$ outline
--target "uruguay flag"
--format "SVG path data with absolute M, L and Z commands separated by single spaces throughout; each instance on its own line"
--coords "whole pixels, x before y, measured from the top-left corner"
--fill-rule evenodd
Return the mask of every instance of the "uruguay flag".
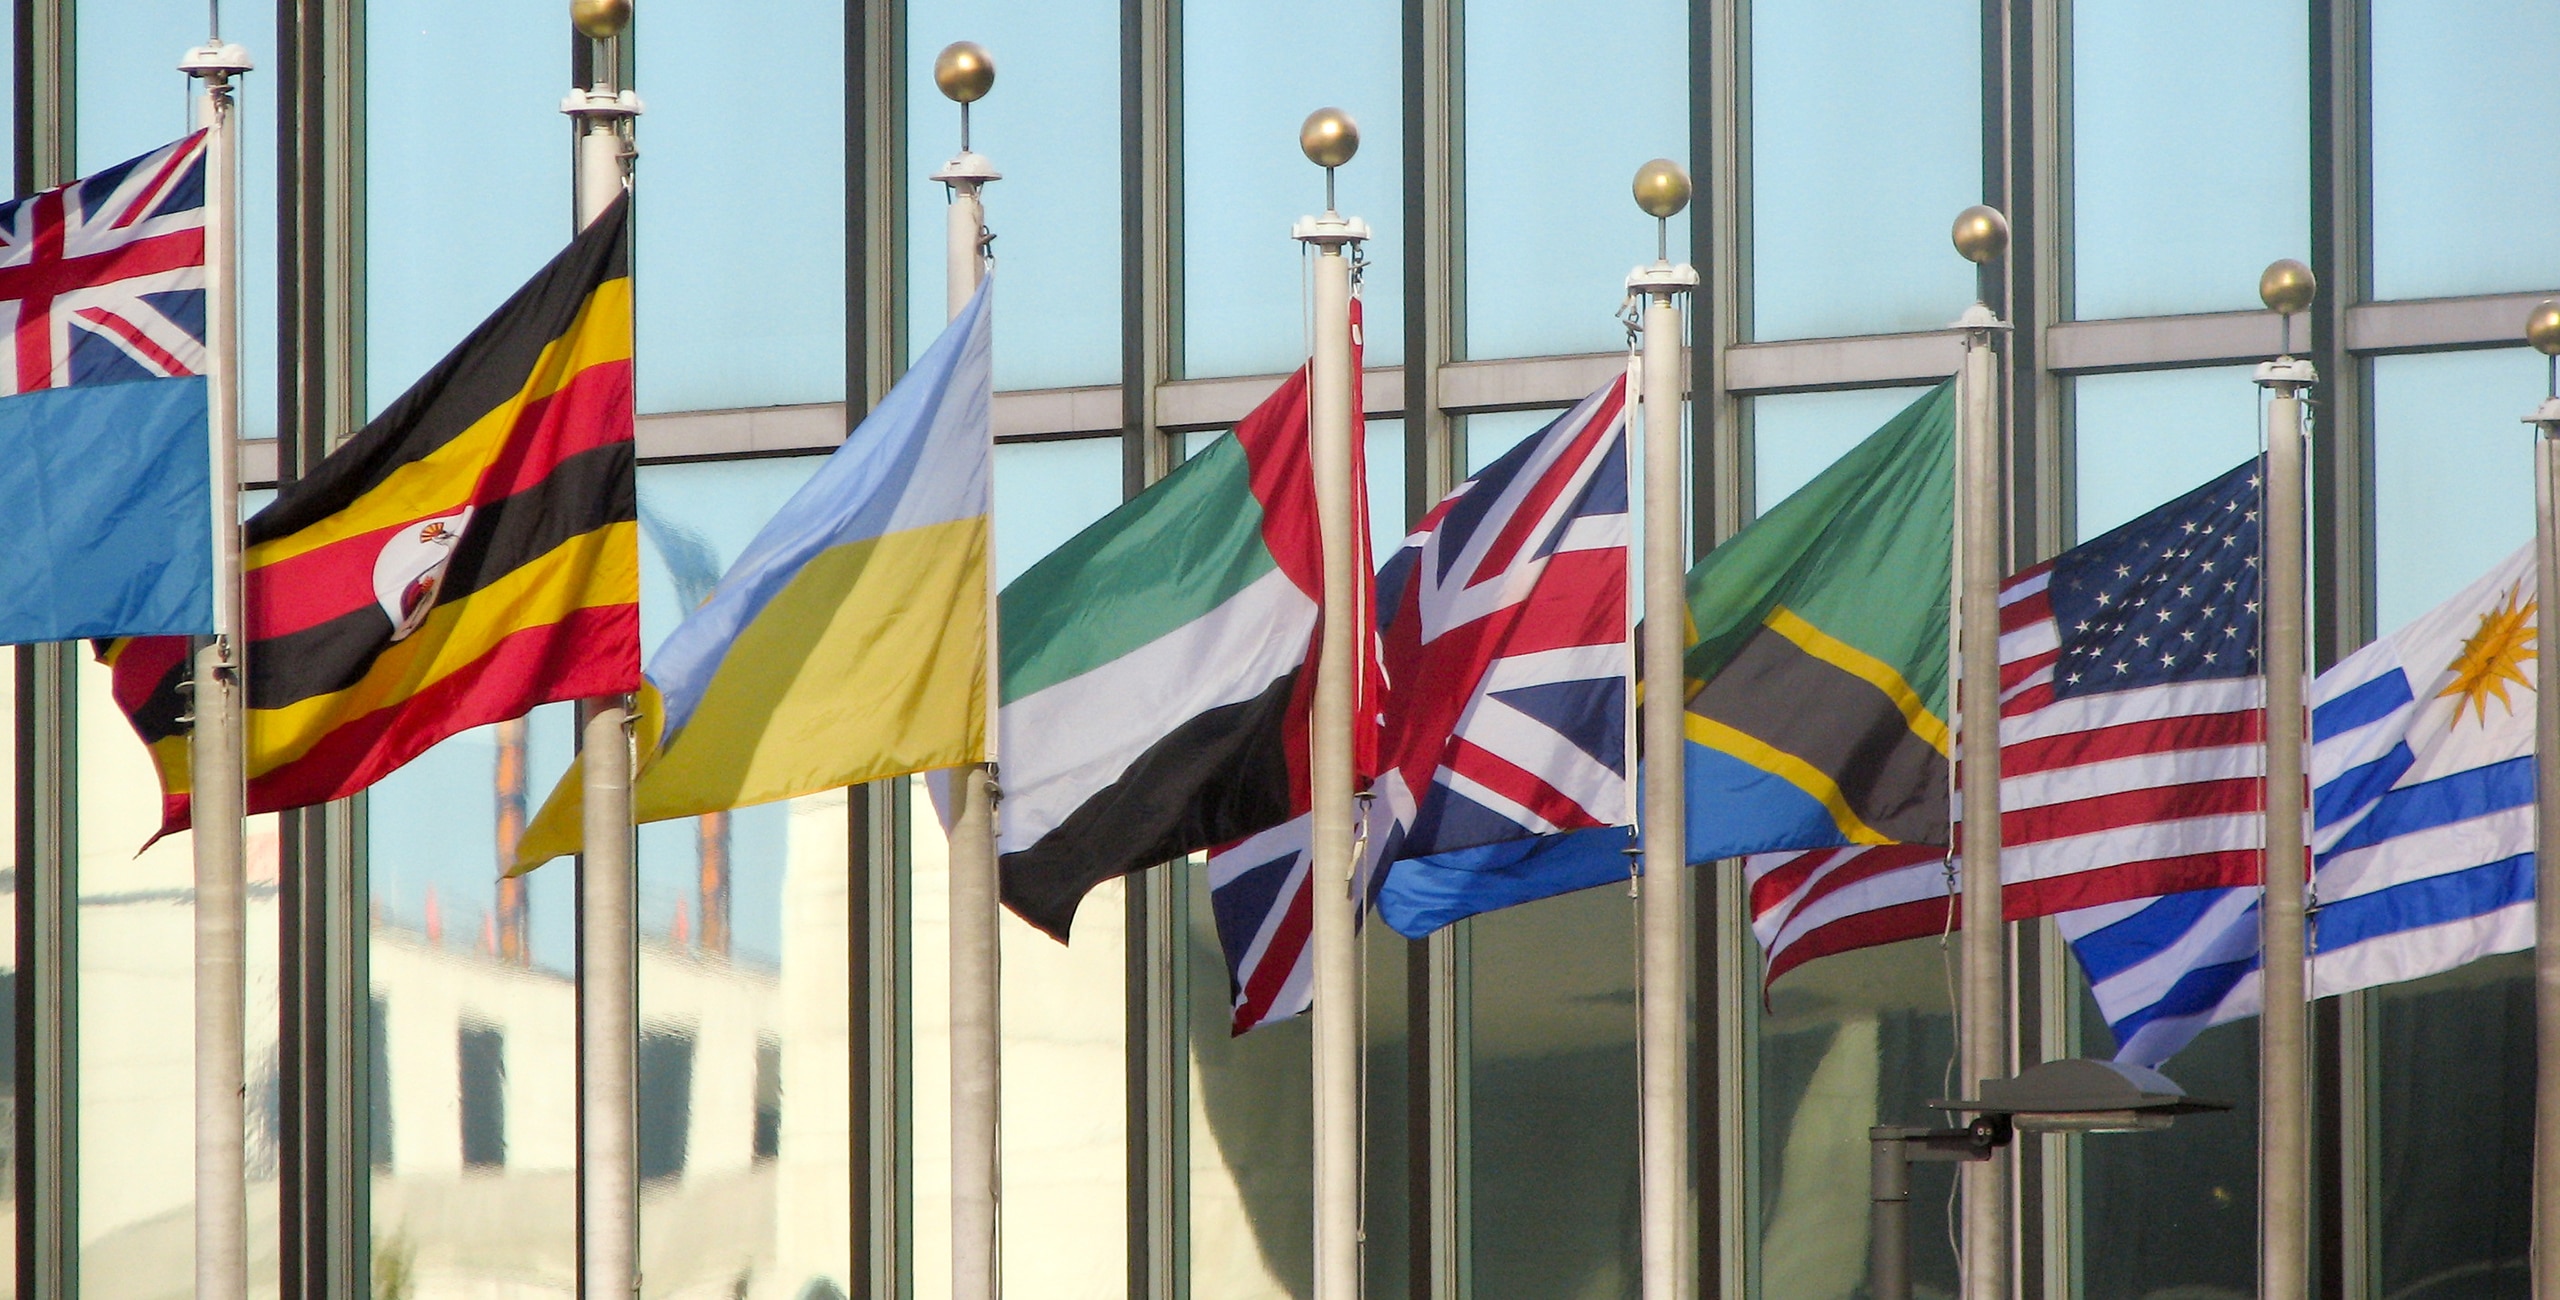
M 2434 610 L 2322 673 L 2313 692 L 2314 873 L 2311 930 L 2313 996 L 2324 996 L 2442 973 L 2486 956 L 2528 948 L 2534 940 L 2536 570 L 2530 545 Z M 2058 919 L 2088 972 L 2101 1009 L 2117 1032 L 2120 1060 L 2157 1065 L 2207 1026 L 2254 1014 L 2262 1005 L 2255 887 L 2187 893 L 2067 914 Z
M 0 353 L 0 497 L 12 506 L 0 546 L 0 644 L 151 634 L 203 634 L 212 632 L 211 503 L 205 333 L 205 138 L 202 132 L 62 187 L 0 204 L 0 325 L 11 341 Z

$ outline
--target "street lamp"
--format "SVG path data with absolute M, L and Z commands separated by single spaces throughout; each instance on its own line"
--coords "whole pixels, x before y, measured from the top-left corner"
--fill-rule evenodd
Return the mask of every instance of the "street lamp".
M 1911 1293 L 1908 1242 L 1910 1164 L 1987 1161 L 2018 1132 L 2128 1132 L 2166 1129 L 2179 1114 L 2231 1110 L 2231 1104 L 2191 1097 L 2165 1076 L 2147 1068 L 2108 1061 L 2073 1059 L 2036 1064 L 2015 1077 L 1982 1080 L 1979 1099 L 1936 1099 L 1930 1108 L 1974 1117 L 1961 1128 L 1871 1127 L 1871 1294 L 1875 1300 L 1909 1300 Z

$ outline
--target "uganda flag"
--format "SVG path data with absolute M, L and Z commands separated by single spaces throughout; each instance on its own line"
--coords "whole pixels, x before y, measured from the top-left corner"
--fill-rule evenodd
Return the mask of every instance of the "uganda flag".
M 1950 757 L 1947 699 L 1953 524 L 1953 403 L 1951 382 L 1930 391 L 1805 486 L 1709 553 L 1688 576 L 1694 640 L 1685 665 L 1692 689 L 1685 716 L 1688 858 L 1695 863 L 1759 852 L 1859 844 L 1948 842 Z
M 446 737 L 559 700 L 632 692 L 639 686 L 638 607 L 631 292 L 627 197 L 615 204 L 403 396 L 244 525 L 248 811 L 255 813 L 342 799 L 374 783 Z M 164 835 L 190 824 L 186 708 L 190 644 L 185 637 L 149 637 L 104 644 L 117 700 L 150 750 L 164 787 Z

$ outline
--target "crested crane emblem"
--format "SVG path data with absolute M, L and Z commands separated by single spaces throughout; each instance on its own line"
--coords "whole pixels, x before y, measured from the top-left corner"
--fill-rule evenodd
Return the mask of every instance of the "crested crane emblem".
M 473 512 L 468 506 L 461 511 L 403 526 L 389 537 L 375 560 L 373 585 L 378 604 L 392 622 L 392 643 L 408 638 L 420 628 L 434 607 L 453 557 Z

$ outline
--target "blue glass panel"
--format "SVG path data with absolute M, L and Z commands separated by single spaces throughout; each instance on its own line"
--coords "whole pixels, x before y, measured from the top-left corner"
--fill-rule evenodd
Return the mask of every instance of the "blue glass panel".
M 2165 6 L 2136 0 L 2076 0 L 2072 12 L 2076 313 L 2081 319 L 2259 307 L 2256 277 L 2276 257 L 2309 257 L 2308 37 L 2306 7 L 2283 0 L 2234 0 L 2222 4 Z
M 2075 381 L 2077 478 L 2076 517 L 2079 539 L 2095 537 L 2201 485 L 2256 453 L 2260 447 L 2261 399 L 2249 366 L 2082 377 Z
M 999 69 L 995 88 L 973 110 L 972 145 L 1005 175 L 985 192 L 998 279 L 993 363 L 998 387 L 1017 388 L 1113 382 L 1120 370 L 1119 87 L 1119 11 L 1115 6 L 1036 4 L 1013 0 L 921 0 L 907 7 L 911 353 L 921 354 L 946 318 L 946 186 L 926 179 L 958 151 L 958 109 L 939 94 L 930 75 L 933 58 L 948 42 L 971 38 L 987 46 Z
M 999 444 L 996 461 L 996 557 L 999 584 L 1008 583 L 1055 548 L 1120 504 L 1123 498 L 1121 442 L 1115 437 Z
M 1396 7 L 1345 0 L 1316 0 L 1295 6 L 1196 4 L 1185 7 L 1183 56 L 1185 352 L 1188 373 L 1200 376 L 1284 372 L 1302 363 L 1305 353 L 1305 275 L 1290 227 L 1298 218 L 1322 209 L 1323 175 L 1299 150 L 1298 131 L 1306 115 L 1322 106 L 1339 107 L 1353 115 L 1363 135 L 1359 156 L 1337 172 L 1339 211 L 1368 221 L 1367 365 L 1395 364 L 1401 357 L 1401 27 Z
M 2560 245 L 2541 235 L 2560 202 L 2560 121 L 2541 109 L 2552 67 L 2560 63 L 2560 7 L 2495 0 L 2373 0 L 2371 7 L 2374 289 L 2384 299 L 2543 289 L 2560 285 Z
M 659 411 L 840 400 L 844 394 L 844 115 L 830 110 L 840 100 L 844 66 L 841 4 L 795 0 L 750 6 L 651 7 L 632 31 L 637 84 L 650 110 L 638 123 L 645 213 L 636 226 L 636 261 L 648 286 L 636 295 L 640 409 Z
M 1657 223 L 1634 206 L 1628 187 L 1637 166 L 1656 156 L 1688 161 L 1687 6 L 1668 0 L 1590 7 L 1563 22 L 1536 0 L 1481 0 L 1466 7 L 1465 122 L 1466 355 L 1478 358 L 1605 351 L 1623 344 L 1624 332 L 1614 318 L 1628 268 L 1655 256 Z M 1688 221 L 1671 222 L 1673 261 L 1686 258 Z
M 377 412 L 407 388 L 564 246 L 573 233 L 570 128 L 557 110 L 569 86 L 571 32 L 558 8 L 503 0 L 366 0 L 367 410 Z M 470 51 L 469 93 L 421 93 L 418 70 L 447 66 L 456 50 Z
M 2546 361 L 2527 349 L 2377 358 L 2375 365 L 2375 469 L 2378 609 L 2377 632 L 2388 634 L 2454 594 L 2532 538 L 2534 527 L 2532 428 L 2519 420 L 2537 408 L 2546 389 Z
M 196 129 L 195 82 L 175 70 L 182 52 L 205 42 L 206 7 L 190 0 L 129 0 L 111 7 L 99 5 L 78 11 L 76 22 L 75 169 L 84 174 L 162 146 Z M 273 437 L 276 427 L 277 325 L 275 77 L 261 68 L 236 81 L 236 138 L 240 147 L 241 420 L 243 437 Z M 243 44 L 263 66 L 277 59 L 274 0 L 249 0 L 224 7 L 225 40 Z
M 1809 0 L 1761 8 L 1752 15 L 1754 335 L 1762 339 L 1832 336 L 1942 327 L 1975 298 L 1974 273 L 1947 242 L 1954 214 L 1981 198 L 1980 5 L 1964 0 Z
M 1769 396 L 1750 399 L 1757 510 L 1763 513 L 1805 484 L 1914 401 L 1924 390 L 1915 387 Z

